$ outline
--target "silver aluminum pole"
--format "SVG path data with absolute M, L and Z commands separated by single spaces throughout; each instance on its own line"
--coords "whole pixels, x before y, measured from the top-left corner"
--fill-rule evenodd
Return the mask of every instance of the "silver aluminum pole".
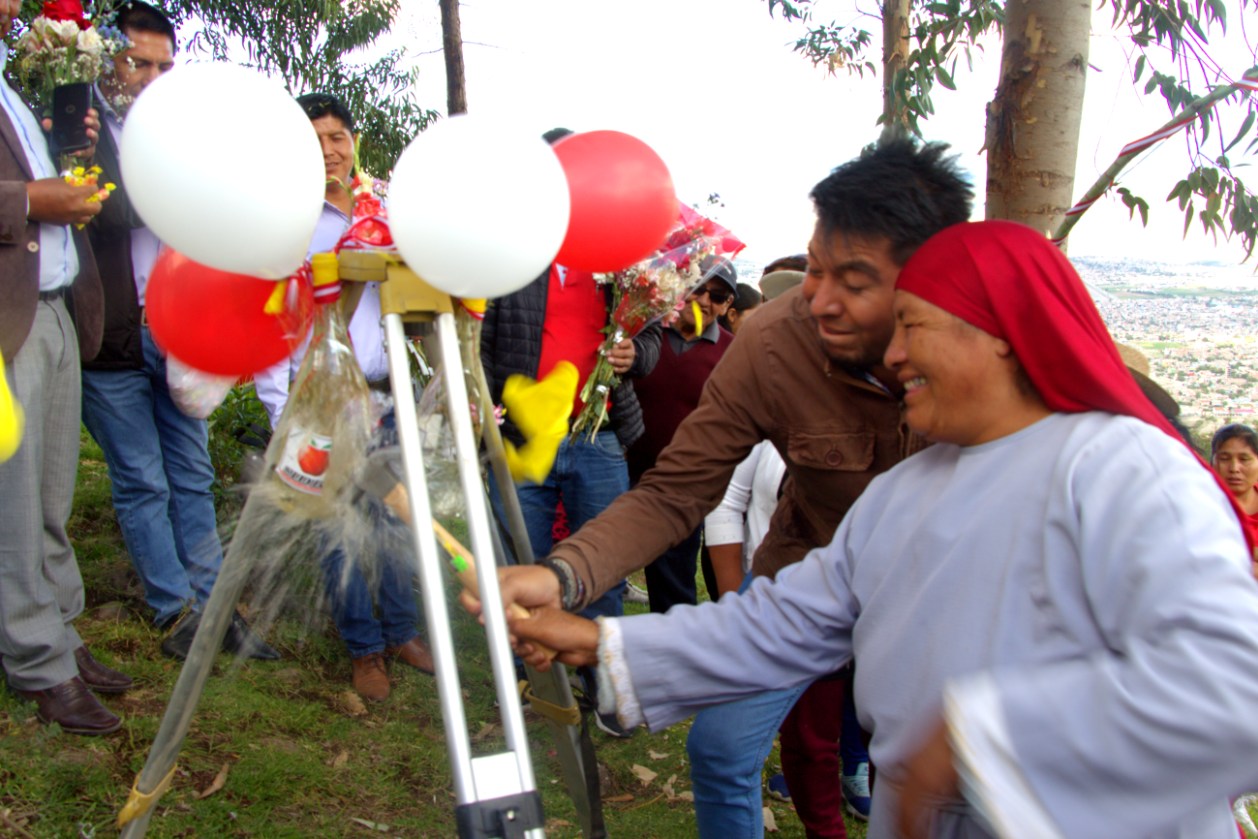
M 477 573 L 482 603 L 488 604 L 483 613 L 499 705 L 502 715 L 507 748 L 516 755 L 522 790 L 532 790 L 535 783 L 514 669 L 514 662 L 509 643 L 504 610 L 496 606 L 501 602 L 496 563 L 488 560 L 495 556 L 479 463 L 479 453 L 472 433 L 469 400 L 453 314 L 441 313 L 436 318 L 436 332 L 446 377 L 448 406 L 454 432 L 461 481 L 467 504 L 467 518 L 474 556 L 478 557 Z M 492 415 L 482 421 L 493 422 Z M 468 421 L 452 421 L 461 417 Z
M 413 526 L 412 531 L 429 640 L 434 656 L 436 681 L 442 712 L 457 802 L 463 804 L 476 800 L 470 753 L 470 746 L 450 628 L 441 563 L 434 534 L 428 525 L 432 520 L 411 374 L 409 368 L 402 317 L 397 314 L 387 314 L 384 318 L 386 345 L 397 427 Z

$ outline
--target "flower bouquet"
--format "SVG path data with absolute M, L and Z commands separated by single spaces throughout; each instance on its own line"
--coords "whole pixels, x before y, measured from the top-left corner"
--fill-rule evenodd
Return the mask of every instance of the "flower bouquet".
M 51 115 L 53 124 L 50 145 L 64 180 L 72 185 L 96 184 L 99 167 L 88 167 L 73 154 L 91 146 L 82 122 L 92 101 L 92 86 L 105 74 L 113 71 L 113 57 L 127 47 L 127 39 L 115 28 L 108 26 L 97 27 L 86 18 L 80 0 L 49 0 L 17 40 L 15 48 L 14 77 L 17 85 L 39 115 Z M 90 200 L 103 201 L 115 185 L 105 184 Z
M 21 34 L 15 45 L 15 78 L 21 89 L 37 110 L 46 115 L 52 113 L 56 88 L 80 84 L 87 95 L 84 101 L 90 102 L 90 89 L 101 77 L 113 69 L 113 57 L 127 46 L 126 37 L 114 27 L 97 26 L 87 19 L 79 0 L 50 0 L 43 4 L 42 11 Z
M 585 433 L 592 441 L 606 418 L 610 394 L 620 381 L 606 357 L 607 351 L 626 338 L 633 338 L 650 324 L 680 307 L 689 291 L 708 279 L 719 263 L 733 258 L 746 245 L 726 229 L 682 204 L 678 220 L 659 249 L 649 257 L 619 272 L 595 275 L 595 282 L 611 286 L 612 305 L 608 323 L 602 332 L 608 336 L 599 349 L 595 366 L 580 392 L 582 407 L 572 426 L 571 439 Z

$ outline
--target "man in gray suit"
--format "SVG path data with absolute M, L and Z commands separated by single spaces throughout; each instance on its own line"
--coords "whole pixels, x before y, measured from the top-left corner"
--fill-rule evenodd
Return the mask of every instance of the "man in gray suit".
M 70 514 L 79 453 L 80 357 L 91 358 L 100 346 L 102 301 L 99 275 L 84 236 L 69 225 L 88 223 L 102 205 L 86 201 L 96 187 L 71 187 L 57 175 L 40 122 L 10 86 L 0 80 L 0 349 L 4 357 L 4 372 L 25 415 L 24 435 L 14 457 L 0 465 L 0 657 L 9 684 L 22 696 L 37 703 L 39 720 L 78 734 L 106 734 L 122 724 L 91 692 L 118 693 L 131 686 L 131 679 L 95 662 L 72 625 L 84 606 L 83 583 L 65 526 Z M 0 0 L 0 37 L 7 36 L 21 3 L 17 0 Z M 94 114 L 88 121 L 93 141 L 97 124 Z

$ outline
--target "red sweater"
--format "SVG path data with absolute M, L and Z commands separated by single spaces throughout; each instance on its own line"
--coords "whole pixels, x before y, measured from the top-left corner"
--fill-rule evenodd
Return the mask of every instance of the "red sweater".
M 563 284 L 559 279 L 559 266 L 551 265 L 545 315 L 542 326 L 541 348 L 537 376 L 538 380 L 544 378 L 560 360 L 565 360 L 574 364 L 578 372 L 577 394 L 571 416 L 575 417 L 583 406 L 579 396 L 582 387 L 594 369 L 597 358 L 597 350 L 605 339 L 601 331 L 607 322 L 606 298 L 604 292 L 594 281 L 592 273 L 567 269 Z

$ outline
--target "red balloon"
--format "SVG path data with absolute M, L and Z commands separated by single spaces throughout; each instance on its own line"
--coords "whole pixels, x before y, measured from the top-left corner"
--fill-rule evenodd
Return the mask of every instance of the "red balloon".
M 595 131 L 567 136 L 553 146 L 567 177 L 571 200 L 570 220 L 566 235 L 554 261 L 575 269 L 600 272 L 621 270 L 651 255 L 661 244 L 677 217 L 677 199 L 671 177 L 663 161 L 648 145 L 631 136 L 617 131 Z
M 146 288 L 146 315 L 155 341 L 167 352 L 192 367 L 211 374 L 245 376 L 264 369 L 289 356 L 310 327 L 313 310 L 313 292 L 308 282 L 296 282 L 297 298 L 295 307 L 279 315 L 266 314 L 265 307 L 275 288 L 275 282 L 245 275 L 226 272 L 203 265 L 167 248 L 158 256 Z

